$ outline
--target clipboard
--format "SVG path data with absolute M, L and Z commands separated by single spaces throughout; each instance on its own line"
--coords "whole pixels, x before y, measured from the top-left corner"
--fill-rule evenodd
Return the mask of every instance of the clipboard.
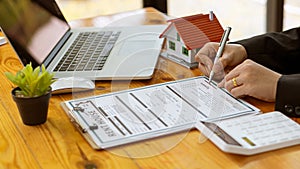
M 7 42 L 5 38 L 5 37 L 0 36 L 0 46 L 6 44 Z
M 104 149 L 145 140 L 179 132 L 187 131 L 196 128 L 222 150 L 226 152 L 239 154 L 250 155 L 288 146 L 299 144 L 300 133 L 298 132 L 295 137 L 288 142 L 281 143 L 278 145 L 271 145 L 251 147 L 243 146 L 231 136 L 230 131 L 227 136 L 232 137 L 233 142 L 227 142 L 219 136 L 218 132 L 215 132 L 216 126 L 224 127 L 221 122 L 229 121 L 241 118 L 256 117 L 261 116 L 260 110 L 252 105 L 239 99 L 236 99 L 225 90 L 217 87 L 215 83 L 208 83 L 208 78 L 204 76 L 197 77 L 153 85 L 95 96 L 61 102 L 63 108 L 79 131 L 94 149 Z M 296 128 L 300 128 L 296 124 Z
M 95 96 L 85 98 L 66 101 L 61 104 L 73 123 L 91 145 L 94 149 L 103 149 L 153 138 L 182 131 L 186 131 L 195 128 L 196 123 L 203 120 L 210 121 L 218 119 L 225 119 L 250 114 L 255 114 L 260 111 L 253 106 L 241 100 L 235 98 L 224 90 L 218 87 L 213 83 L 208 83 L 207 77 L 203 76 L 153 85 L 144 87 L 116 92 Z M 223 108 L 222 106 L 221 102 L 224 102 Z M 214 104 L 218 106 L 210 106 Z

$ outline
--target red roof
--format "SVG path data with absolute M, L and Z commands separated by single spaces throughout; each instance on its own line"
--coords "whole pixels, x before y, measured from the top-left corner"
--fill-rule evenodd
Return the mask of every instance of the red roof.
M 196 14 L 198 15 L 194 15 L 175 19 L 169 20 L 167 21 L 171 23 L 160 36 L 161 39 L 161 37 L 165 37 L 168 30 L 174 25 L 183 41 L 188 49 L 190 50 L 192 49 L 201 48 L 205 43 L 210 42 L 219 42 L 221 39 L 224 30 L 223 29 L 215 15 L 213 13 L 213 18 L 212 22 L 209 18 L 209 14 Z

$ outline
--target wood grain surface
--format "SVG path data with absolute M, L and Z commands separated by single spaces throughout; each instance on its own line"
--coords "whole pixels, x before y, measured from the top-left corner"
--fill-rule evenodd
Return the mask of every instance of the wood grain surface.
M 207 139 L 200 139 L 200 134 L 197 130 L 193 130 L 127 145 L 105 150 L 93 150 L 72 124 L 60 105 L 61 101 L 82 97 L 101 94 L 133 88 L 201 75 L 198 69 L 190 70 L 164 58 L 159 59 L 155 73 L 152 79 L 148 80 L 132 81 L 97 81 L 95 90 L 87 92 L 68 94 L 54 95 L 51 97 L 48 117 L 46 124 L 35 126 L 26 126 L 22 122 L 16 106 L 11 97 L 10 93 L 14 86 L 4 75 L 5 71 L 15 72 L 22 67 L 10 44 L 0 46 L 0 80 L 1 78 L 0 93 L 0 169 L 33 169 L 37 168 L 48 169 L 118 169 L 122 168 L 135 169 L 159 169 L 157 168 L 169 169 L 244 168 L 245 169 L 255 168 L 266 169 L 274 168 L 291 169 L 300 169 L 300 146 L 295 146 L 251 156 L 242 156 L 225 153 L 221 151 Z M 105 19 L 110 23 L 121 19 L 128 18 L 125 24 L 164 24 L 168 17 L 151 8 L 147 8 L 139 10 L 107 16 L 102 16 L 71 22 L 72 27 L 81 26 L 103 26 Z M 273 110 L 274 104 L 264 102 L 251 98 L 245 98 L 245 100 L 258 107 L 264 112 L 268 112 Z

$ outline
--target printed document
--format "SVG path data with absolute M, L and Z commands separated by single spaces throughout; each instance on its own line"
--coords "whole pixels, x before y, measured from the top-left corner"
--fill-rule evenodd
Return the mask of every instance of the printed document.
M 168 134 L 189 129 L 194 128 L 197 121 L 212 121 L 220 119 L 226 119 L 243 115 L 257 113 L 258 109 L 232 96 L 224 90 L 212 83 L 208 83 L 207 77 L 201 76 L 199 77 L 176 81 L 139 88 L 90 97 L 81 99 L 77 99 L 63 102 L 63 106 L 71 118 L 80 126 L 82 133 L 88 136 L 90 142 L 92 141 L 96 148 L 105 148 Z

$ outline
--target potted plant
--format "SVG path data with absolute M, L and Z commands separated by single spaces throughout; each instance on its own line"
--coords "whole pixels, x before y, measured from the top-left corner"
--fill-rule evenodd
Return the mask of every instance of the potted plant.
M 36 125 L 45 123 L 47 119 L 49 101 L 51 96 L 51 84 L 55 81 L 53 78 L 54 74 L 49 72 L 45 69 L 44 65 L 39 66 L 33 69 L 31 63 L 26 65 L 23 69 L 19 70 L 15 75 L 9 72 L 5 72 L 6 77 L 13 83 L 18 87 L 13 89 L 11 93 L 14 101 L 15 101 L 21 116 L 23 123 L 27 125 Z

